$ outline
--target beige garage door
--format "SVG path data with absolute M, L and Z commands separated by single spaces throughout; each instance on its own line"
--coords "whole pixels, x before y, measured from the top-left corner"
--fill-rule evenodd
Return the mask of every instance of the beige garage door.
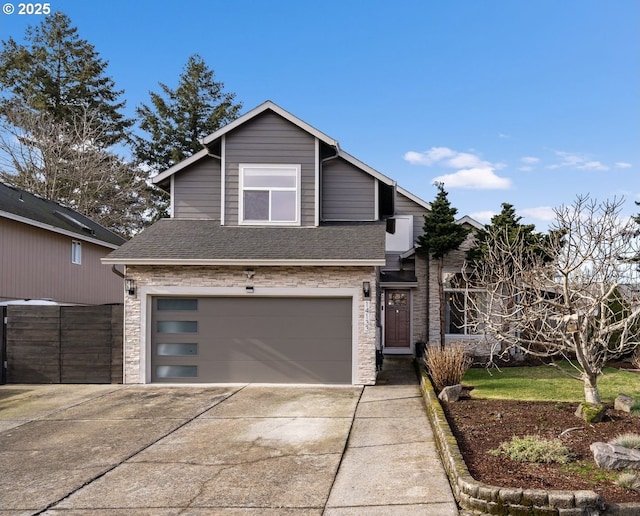
M 154 297 L 151 334 L 152 350 L 152 382 L 204 382 L 219 383 L 254 382 L 277 383 L 352 383 L 352 298 L 218 298 Z

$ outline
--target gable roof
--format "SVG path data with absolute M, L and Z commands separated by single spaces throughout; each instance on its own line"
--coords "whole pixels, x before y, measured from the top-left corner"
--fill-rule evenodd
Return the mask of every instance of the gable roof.
M 461 225 L 465 224 L 469 225 L 474 228 L 481 231 L 486 229 L 486 227 L 482 224 L 471 217 L 467 215 L 466 215 L 454 221 L 456 222 L 456 223 Z
M 327 135 L 279 106 L 273 102 L 268 100 L 211 134 L 202 139 L 201 142 L 205 148 L 188 158 L 176 164 L 165 171 L 160 173 L 151 180 L 155 184 L 161 184 L 174 174 L 209 155 L 215 157 L 209 153 L 207 147 L 224 135 L 232 131 L 252 119 L 267 111 L 273 112 L 305 131 L 336 150 L 336 156 L 340 157 L 371 175 L 382 182 L 391 186 L 395 186 L 395 181 L 357 159 L 341 149 L 337 140 Z
M 118 249 L 102 259 L 102 263 L 133 265 L 233 265 L 241 266 L 280 265 L 353 265 L 358 266 L 373 265 L 385 265 L 385 223 L 360 223 L 313 227 L 272 227 L 220 226 L 219 221 L 203 219 L 161 219 Z
M 0 183 L 0 217 L 2 217 L 89 242 L 115 249 L 122 245 L 126 240 L 85 216 L 58 203 L 40 197 L 15 187 Z

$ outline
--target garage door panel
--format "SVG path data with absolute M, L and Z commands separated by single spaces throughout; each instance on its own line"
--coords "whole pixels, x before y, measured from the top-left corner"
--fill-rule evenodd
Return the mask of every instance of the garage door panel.
M 324 361 L 328 359 L 349 361 L 351 357 L 351 347 L 344 346 L 328 348 L 325 341 L 321 338 L 302 340 L 280 337 L 276 346 L 263 339 L 233 339 L 207 340 L 203 342 L 201 354 L 204 358 L 214 361 L 257 360 L 261 361 L 282 359 L 320 361 Z
M 157 302 L 153 302 L 154 310 L 152 321 L 152 381 L 234 382 L 317 383 L 351 383 L 352 357 L 352 298 L 197 298 L 198 310 L 157 310 Z M 193 353 L 193 347 L 198 347 L 196 356 L 166 356 L 166 352 L 173 352 L 177 349 L 170 344 L 177 344 Z M 163 307 L 177 306 L 191 308 L 197 306 L 192 302 L 162 302 Z M 197 332 L 191 333 L 193 326 L 185 323 L 181 326 L 174 321 L 197 321 Z M 159 333 L 158 328 L 171 331 L 188 331 L 175 333 Z M 183 378 L 169 376 L 174 373 L 188 375 Z M 198 367 L 195 376 L 193 366 Z

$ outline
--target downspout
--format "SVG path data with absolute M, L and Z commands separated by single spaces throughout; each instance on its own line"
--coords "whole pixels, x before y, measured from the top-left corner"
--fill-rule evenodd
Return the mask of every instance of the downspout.
M 119 276 L 124 279 L 125 278 L 125 274 L 117 269 L 115 264 L 113 264 L 111 269 L 113 273 Z

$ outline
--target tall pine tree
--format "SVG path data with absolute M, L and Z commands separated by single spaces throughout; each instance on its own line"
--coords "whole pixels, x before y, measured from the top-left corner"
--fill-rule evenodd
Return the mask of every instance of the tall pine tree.
M 0 113 L 5 114 L 10 110 L 25 108 L 46 117 L 53 122 L 73 124 L 79 118 L 85 117 L 86 112 L 90 112 L 93 128 L 99 127 L 103 140 L 95 143 L 108 145 L 124 141 L 133 122 L 122 114 L 125 102 L 119 99 L 124 91 L 116 90 L 114 81 L 106 75 L 107 62 L 100 58 L 93 45 L 79 36 L 77 28 L 72 26 L 69 17 L 62 13 L 57 12 L 45 18 L 40 25 L 26 29 L 24 46 L 11 38 L 4 42 L 0 56 L 0 85 L 5 92 L 0 104 Z
M 470 230 L 455 222 L 456 208 L 452 207 L 442 183 L 435 183 L 438 190 L 435 200 L 431 204 L 431 211 L 424 216 L 423 234 L 417 238 L 417 242 L 419 246 L 418 251 L 427 255 L 427 259 L 436 259 L 437 267 L 438 291 L 440 318 L 440 346 L 444 349 L 445 341 L 445 307 L 443 275 L 444 258 L 452 251 L 457 250 L 469 234 Z
M 167 169 L 202 149 L 201 139 L 238 117 L 242 104 L 234 102 L 236 94 L 224 92 L 224 84 L 215 80 L 214 73 L 198 54 L 190 56 L 179 78 L 177 88 L 173 89 L 160 82 L 161 93 L 150 92 L 151 105 L 141 104 L 136 110 L 140 120 L 140 128 L 149 136 L 136 138 L 135 153 L 138 160 L 157 172 Z
M 0 82 L 3 92 L 0 102 L 0 180 L 77 210 L 105 226 L 126 236 L 133 234 L 147 223 L 147 211 L 150 207 L 146 173 L 134 168 L 114 152 L 114 145 L 128 143 L 128 130 L 134 123 L 122 114 L 124 102 L 112 79 L 106 75 L 107 62 L 102 60 L 89 42 L 81 38 L 68 17 L 60 12 L 45 18 L 40 25 L 26 29 L 24 44 L 19 44 L 11 38 L 3 43 L 0 55 Z

